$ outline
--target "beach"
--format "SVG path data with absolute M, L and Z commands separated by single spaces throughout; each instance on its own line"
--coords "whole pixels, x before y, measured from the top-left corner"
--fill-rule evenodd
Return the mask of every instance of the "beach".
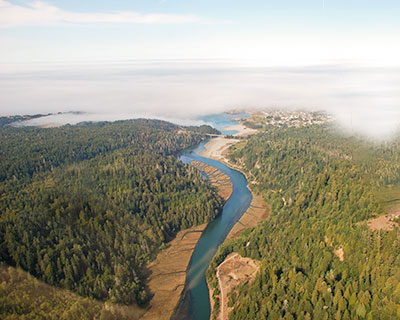
M 239 138 L 248 136 L 257 132 L 258 131 L 254 129 L 248 128 L 241 124 L 237 124 L 224 129 L 229 130 L 234 130 L 239 131 L 231 136 L 238 138 L 233 138 L 219 137 L 209 140 L 205 145 L 205 149 L 199 152 L 200 155 L 205 157 L 210 158 L 217 160 L 222 160 L 226 162 L 225 155 L 229 147 L 241 141 Z

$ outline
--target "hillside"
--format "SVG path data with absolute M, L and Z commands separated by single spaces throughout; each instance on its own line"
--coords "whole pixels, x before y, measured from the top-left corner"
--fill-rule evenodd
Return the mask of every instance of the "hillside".
M 146 287 L 147 271 L 145 267 L 179 230 L 211 221 L 220 211 L 223 201 L 200 173 L 179 161 L 175 155 L 180 151 L 205 139 L 203 135 L 162 121 L 136 120 L 111 123 L 86 124 L 49 129 L 0 127 L 0 192 L 0 253 L 1 261 L 26 271 L 48 284 L 75 292 L 84 297 L 126 305 L 137 304 L 144 306 L 151 297 Z M 2 306 L 3 315 L 15 313 L 18 307 Z
M 398 141 L 379 144 L 342 136 L 329 126 L 312 125 L 304 127 L 268 127 L 239 146 L 231 149 L 230 160 L 239 165 L 254 179 L 252 189 L 263 197 L 271 208 L 271 217 L 252 230 L 246 231 L 239 239 L 228 241 L 220 248 L 208 271 L 208 281 L 217 287 L 215 271 L 218 265 L 232 252 L 260 261 L 260 270 L 254 282 L 242 285 L 232 294 L 229 305 L 234 306 L 229 319 L 395 319 L 400 317 L 400 236 L 399 229 L 374 231 L 368 227 L 367 221 L 373 217 L 386 214 L 386 207 L 382 198 L 382 192 L 399 184 L 400 176 L 400 145 Z

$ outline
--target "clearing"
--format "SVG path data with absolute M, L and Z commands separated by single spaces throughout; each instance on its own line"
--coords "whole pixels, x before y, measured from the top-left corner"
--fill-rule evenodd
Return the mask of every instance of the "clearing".
M 396 185 L 397 186 L 391 186 L 380 191 L 376 196 L 381 205 L 384 212 L 386 212 L 386 215 L 379 216 L 368 220 L 367 225 L 372 231 L 387 230 L 389 231 L 394 229 L 395 226 L 399 226 L 398 222 L 400 215 L 400 186 Z
M 216 274 L 220 290 L 220 313 L 217 318 L 223 320 L 228 319 L 229 312 L 234 308 L 228 306 L 229 294 L 239 285 L 243 283 L 247 283 L 255 279 L 256 275 L 259 270 L 259 262 L 255 261 L 250 258 L 244 258 L 237 253 L 232 253 L 225 258 L 225 259 L 217 268 Z

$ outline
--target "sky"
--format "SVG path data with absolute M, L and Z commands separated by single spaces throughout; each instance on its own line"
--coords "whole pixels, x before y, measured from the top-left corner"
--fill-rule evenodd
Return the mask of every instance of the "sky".
M 335 115 L 344 127 L 369 135 L 388 136 L 400 125 L 400 18 L 400 1 L 388 0 L 238 0 L 234 1 L 150 0 L 84 0 L 45 0 L 41 1 L 21 0 L 0 0 L 0 115 L 44 113 L 76 110 L 88 112 L 103 120 L 141 116 L 183 120 L 212 112 L 219 112 L 235 108 L 260 108 L 279 107 L 327 110 Z
M 25 63 L 30 62 L 98 61 L 144 59 L 233 59 L 279 65 L 317 63 L 341 60 L 389 64 L 399 62 L 400 44 L 398 37 L 400 30 L 400 2 L 396 0 L 229 0 L 204 0 L 200 1 L 186 0 L 109 0 L 63 0 L 23 1 L 0 0 L 0 42 L 3 48 L 0 52 L 0 61 L 4 63 L 19 62 Z

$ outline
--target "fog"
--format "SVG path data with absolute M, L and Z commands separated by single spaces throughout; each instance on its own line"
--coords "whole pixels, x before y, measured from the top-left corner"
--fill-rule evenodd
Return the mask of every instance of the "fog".
M 145 61 L 72 64 L 0 65 L 0 115 L 48 113 L 72 111 L 82 111 L 88 113 L 76 115 L 57 115 L 35 120 L 31 124 L 49 125 L 57 123 L 76 123 L 80 121 L 114 120 L 140 117 L 159 118 L 183 124 L 199 124 L 198 116 L 236 109 L 288 108 L 292 109 L 325 110 L 334 115 L 342 127 L 346 130 L 371 137 L 386 138 L 399 128 L 400 120 L 400 67 L 365 66 L 354 64 L 330 64 L 315 66 L 279 67 L 266 67 L 250 65 L 244 63 L 223 61 Z

